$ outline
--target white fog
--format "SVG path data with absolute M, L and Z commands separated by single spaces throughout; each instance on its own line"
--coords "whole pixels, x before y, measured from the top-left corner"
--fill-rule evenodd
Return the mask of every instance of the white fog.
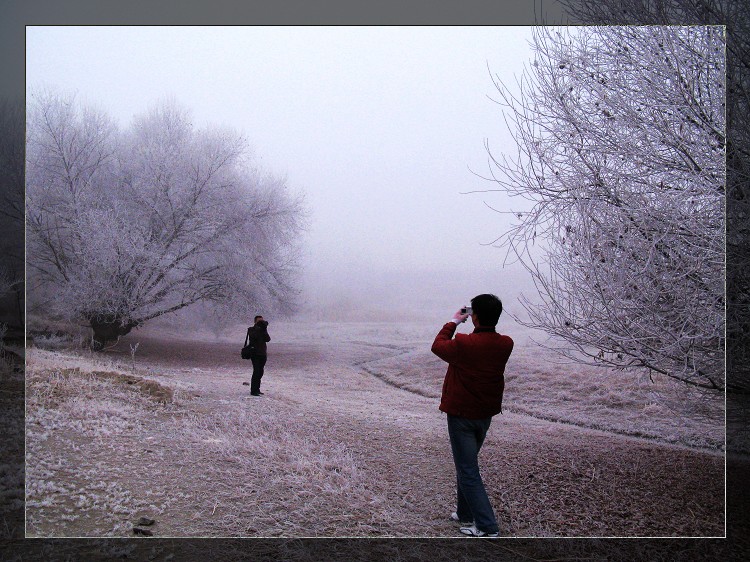
M 273 174 L 285 176 L 290 189 L 303 193 L 310 216 L 302 242 L 303 253 L 301 311 L 320 316 L 335 307 L 337 318 L 387 318 L 394 307 L 398 314 L 440 319 L 478 293 L 496 292 L 512 311 L 518 292 L 529 280 L 520 267 L 504 270 L 505 251 L 488 245 L 506 230 L 505 216 L 488 208 L 508 209 L 509 201 L 498 193 L 464 194 L 493 188 L 494 184 L 477 176 L 489 173 L 485 141 L 496 151 L 513 149 L 499 106 L 490 99 L 495 93 L 490 71 L 511 85 L 529 59 L 530 28 L 518 27 L 31 27 L 27 31 L 27 91 L 49 88 L 76 93 L 77 100 L 97 106 L 126 127 L 133 117 L 168 97 L 192 112 L 196 125 L 230 126 L 248 138 L 257 165 Z

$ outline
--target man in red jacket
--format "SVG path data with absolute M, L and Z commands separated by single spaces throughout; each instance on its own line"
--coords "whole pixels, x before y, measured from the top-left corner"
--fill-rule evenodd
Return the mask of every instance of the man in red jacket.
M 457 477 L 457 511 L 450 516 L 461 523 L 461 533 L 471 536 L 497 537 L 499 531 L 496 519 L 479 472 L 478 454 L 494 415 L 501 412 L 505 366 L 513 348 L 513 339 L 496 332 L 495 327 L 502 311 L 502 303 L 495 295 L 483 294 L 472 299 L 470 311 L 459 310 L 449 322 L 444 325 L 432 345 L 432 352 L 449 364 L 443 385 L 440 410 L 447 414 L 448 429 Z M 458 325 L 466 320 L 470 315 L 475 328 L 471 334 L 454 334 Z

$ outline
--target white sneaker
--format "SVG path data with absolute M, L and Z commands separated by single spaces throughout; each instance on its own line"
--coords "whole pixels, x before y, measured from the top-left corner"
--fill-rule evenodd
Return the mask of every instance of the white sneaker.
M 460 532 L 465 535 L 470 536 L 477 537 L 494 538 L 498 538 L 499 534 L 498 532 L 490 533 L 485 532 L 477 529 L 475 525 L 469 526 L 463 526 L 460 528 Z
M 450 517 L 451 521 L 457 522 L 463 527 L 468 527 L 473 525 L 475 523 L 472 521 L 461 521 L 458 516 L 457 512 L 453 512 Z

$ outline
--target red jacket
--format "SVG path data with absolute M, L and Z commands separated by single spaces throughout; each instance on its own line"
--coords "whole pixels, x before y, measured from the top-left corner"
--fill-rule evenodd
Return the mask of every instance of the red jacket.
M 452 339 L 457 326 L 453 321 L 445 324 L 437 336 L 432 346 L 432 352 L 449 364 L 443 385 L 440 410 L 452 415 L 473 419 L 479 419 L 493 416 L 501 411 L 504 382 L 504 368 L 514 346 L 512 338 L 497 333 L 494 327 L 477 327 L 472 334 L 458 334 Z

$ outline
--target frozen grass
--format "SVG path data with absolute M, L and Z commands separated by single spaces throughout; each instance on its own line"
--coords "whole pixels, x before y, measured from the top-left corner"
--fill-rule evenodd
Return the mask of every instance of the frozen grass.
M 96 527 L 98 533 L 106 534 L 118 526 L 117 518 L 139 509 L 161 509 L 146 502 L 135 499 L 131 491 L 119 482 L 110 480 L 112 472 L 105 468 L 107 461 L 124 453 L 116 445 L 131 435 L 144 431 L 148 423 L 148 414 L 154 412 L 155 399 L 136 385 L 129 385 L 115 373 L 104 372 L 88 373 L 75 369 L 41 370 L 27 369 L 26 460 L 27 464 L 26 485 L 27 509 L 51 508 L 59 525 L 80 520 L 82 513 L 111 513 L 112 528 Z M 35 518 L 28 520 L 28 533 L 34 534 Z
M 71 337 L 66 335 L 56 334 L 48 333 L 50 334 L 41 334 L 33 335 L 31 339 L 34 345 L 40 348 L 50 350 L 69 349 L 73 345 L 73 341 Z
M 271 410 L 262 406 L 251 411 L 237 404 L 209 414 L 189 414 L 178 404 L 160 406 L 145 393 L 134 392 L 115 377 L 104 378 L 75 369 L 30 371 L 28 376 L 27 437 L 27 498 L 29 535 L 55 534 L 87 536 L 126 535 L 132 533 L 132 523 L 141 512 L 160 519 L 174 512 L 189 514 L 189 534 L 200 536 L 327 536 L 383 534 L 379 529 L 389 518 L 388 503 L 348 448 L 326 429 L 277 404 Z M 115 481 L 111 470 L 102 480 L 107 457 L 116 459 Z M 144 445 L 151 454 L 158 449 L 155 462 L 145 460 Z M 79 461 L 77 467 L 66 464 L 71 454 Z M 173 531 L 177 536 L 187 534 L 179 525 Z M 91 512 L 96 513 L 97 524 L 90 526 Z M 195 497 L 195 489 L 202 489 L 204 497 Z M 288 516 L 292 510 L 297 514 L 292 520 Z M 179 458 L 187 451 L 190 458 Z
M 446 520 L 453 504 L 454 475 L 442 417 L 436 408 L 445 365 L 428 352 L 436 327 L 371 323 L 290 325 L 275 324 L 268 383 L 272 389 L 265 398 L 251 399 L 241 381 L 248 380 L 247 365 L 236 357 L 236 342 L 184 346 L 169 339 L 153 342 L 142 334 L 136 373 L 127 350 L 131 340 L 107 355 L 31 349 L 27 377 L 27 532 L 29 536 L 131 536 L 133 524 L 141 515 L 155 518 L 157 536 L 343 537 L 348 536 L 456 536 L 456 529 Z M 521 536 L 718 534 L 721 527 L 721 457 L 638 444 L 509 413 L 495 422 L 482 453 L 483 472 L 504 533 Z M 620 393 L 606 376 L 572 370 L 567 378 L 529 351 L 534 360 L 509 364 L 506 409 L 511 412 L 527 406 L 538 419 L 548 413 L 583 416 L 590 427 L 598 420 L 627 432 L 622 418 L 629 413 L 665 441 L 664 421 L 673 419 L 651 402 L 639 410 L 644 393 L 636 387 Z M 169 388 L 172 400 L 160 400 L 154 389 Z M 524 360 L 525 346 L 517 344 L 515 359 Z
M 370 475 L 361 469 L 359 461 L 345 443 L 340 442 L 324 428 L 296 417 L 283 421 L 284 416 L 272 415 L 256 409 L 250 411 L 231 411 L 192 421 L 190 431 L 181 435 L 201 444 L 197 452 L 207 466 L 217 467 L 211 499 L 214 504 L 211 514 L 220 513 L 203 532 L 228 536 L 342 536 L 362 536 L 382 534 L 379 529 L 389 516 L 384 495 L 370 481 Z

